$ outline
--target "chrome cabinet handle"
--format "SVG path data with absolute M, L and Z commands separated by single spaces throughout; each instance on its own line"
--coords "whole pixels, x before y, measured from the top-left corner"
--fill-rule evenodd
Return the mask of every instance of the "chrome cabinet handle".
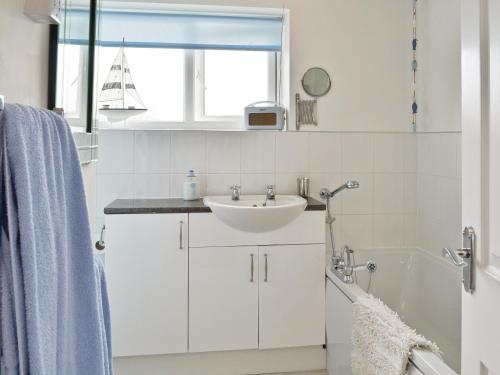
M 254 254 L 251 254 L 251 275 L 250 282 L 253 283 L 254 281 Z
M 183 250 L 183 221 L 180 221 L 179 236 L 179 249 L 182 250 Z
M 268 254 L 266 254 L 264 255 L 265 259 L 265 275 L 264 282 L 268 282 Z

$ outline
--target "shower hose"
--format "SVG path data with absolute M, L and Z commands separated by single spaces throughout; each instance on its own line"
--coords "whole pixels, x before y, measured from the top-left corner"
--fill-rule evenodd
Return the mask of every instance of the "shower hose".
M 330 204 L 331 197 L 326 197 L 326 224 L 328 225 L 329 231 L 330 240 L 332 251 L 332 257 L 336 255 L 336 250 L 335 237 L 333 231 L 333 223 L 336 219 L 331 215 Z M 370 292 L 372 281 L 372 276 L 373 272 L 369 272 L 369 279 L 368 284 L 366 290 L 367 293 L 371 293 Z M 354 271 L 354 275 L 355 283 L 359 285 L 357 277 L 357 271 Z M 356 262 L 355 253 L 353 256 L 353 260 L 355 264 Z

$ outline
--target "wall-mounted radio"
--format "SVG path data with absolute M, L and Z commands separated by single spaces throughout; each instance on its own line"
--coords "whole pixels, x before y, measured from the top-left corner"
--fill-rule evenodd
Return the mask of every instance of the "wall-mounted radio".
M 285 108 L 274 102 L 265 101 L 253 103 L 245 107 L 245 129 L 252 130 L 282 130 L 285 125 Z

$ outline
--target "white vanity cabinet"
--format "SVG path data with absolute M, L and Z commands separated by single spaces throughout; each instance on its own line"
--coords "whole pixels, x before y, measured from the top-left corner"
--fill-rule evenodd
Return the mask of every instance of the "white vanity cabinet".
M 294 245 L 266 246 L 260 248 L 259 262 L 260 272 L 259 295 L 259 348 L 263 349 L 321 345 L 325 343 L 325 278 L 322 271 L 325 267 L 325 246 L 321 244 L 312 244 L 308 245 Z
M 242 232 L 228 227 L 210 214 L 190 214 L 190 243 L 189 286 L 190 291 L 189 348 L 190 352 L 299 347 L 322 345 L 325 341 L 325 276 L 324 212 L 304 212 L 297 220 L 276 231 L 261 234 Z M 219 242 L 221 246 L 215 246 L 215 241 Z
M 114 356 L 135 356 L 187 352 L 188 308 L 188 214 L 132 214 L 130 215 L 107 215 L 106 220 L 106 246 L 105 261 L 111 310 L 112 330 L 112 341 Z
M 258 348 L 258 247 L 234 247 L 190 248 L 189 305 L 189 351 L 196 352 L 253 349 Z
M 106 268 L 111 308 L 113 348 L 115 357 L 171 354 L 292 348 L 321 346 L 325 341 L 325 236 L 324 211 L 305 211 L 299 217 L 280 229 L 261 233 L 240 231 L 229 227 L 209 212 L 142 214 L 144 213 L 108 214 L 106 218 Z

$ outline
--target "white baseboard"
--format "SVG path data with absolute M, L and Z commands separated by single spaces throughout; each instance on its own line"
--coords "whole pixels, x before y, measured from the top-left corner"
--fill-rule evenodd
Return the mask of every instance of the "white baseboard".
M 226 375 L 240 375 L 318 370 L 326 369 L 326 351 L 321 345 L 313 347 L 290 348 L 284 349 L 236 351 L 226 352 L 198 353 L 179 354 L 159 356 L 129 357 L 114 358 L 115 375 Z

